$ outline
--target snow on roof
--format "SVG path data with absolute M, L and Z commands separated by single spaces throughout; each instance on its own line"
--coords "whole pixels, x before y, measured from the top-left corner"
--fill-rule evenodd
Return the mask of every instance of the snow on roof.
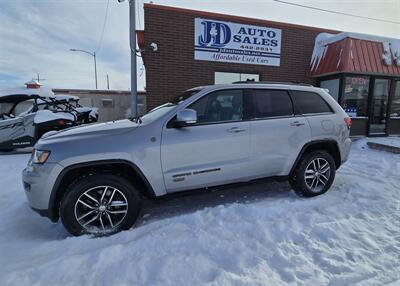
M 25 85 L 34 85 L 41 86 L 42 85 L 39 81 L 35 80 L 34 81 L 33 79 L 25 83 Z
M 37 95 L 43 97 L 49 98 L 53 98 L 60 101 L 76 101 L 80 100 L 78 96 L 68 95 L 61 94 L 55 95 L 51 89 L 45 88 L 35 89 L 31 89 L 24 87 L 17 87 L 19 88 L 14 88 L 2 90 L 0 90 L 0 97 L 12 95 L 19 95 L 23 94 L 30 95 Z
M 38 110 L 34 118 L 34 123 L 38 124 L 41 123 L 56 120 L 62 119 L 65 120 L 75 121 L 75 117 L 73 114 L 66 112 L 53 112 L 49 110 Z
M 57 94 L 59 95 L 50 96 L 53 98 L 60 101 L 68 101 L 72 100 L 77 101 L 80 99 L 78 96 L 69 95 Z
M 384 51 L 387 53 L 391 52 L 397 66 L 400 66 L 400 39 L 386 37 L 374 35 L 363 34 L 359 33 L 344 32 L 339 34 L 319 33 L 315 39 L 315 43 L 313 52 L 310 64 L 311 68 L 311 71 L 317 69 L 322 59 L 325 57 L 328 45 L 332 43 L 340 41 L 346 38 L 350 38 L 367 41 L 378 42 L 382 43 L 384 47 Z M 390 65 L 391 63 L 391 57 L 389 57 L 389 60 L 383 56 L 383 60 L 385 60 L 385 64 Z
M 16 94 L 38 95 L 40 96 L 47 97 L 54 97 L 54 94 L 51 89 L 45 88 L 35 89 L 31 89 L 24 87 L 18 87 L 16 88 L 15 88 L 0 90 L 0 97 L 2 96 L 6 96 Z

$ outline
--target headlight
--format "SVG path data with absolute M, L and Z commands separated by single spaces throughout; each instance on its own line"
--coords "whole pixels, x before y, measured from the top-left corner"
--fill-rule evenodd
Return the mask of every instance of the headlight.
M 50 154 L 50 151 L 38 150 L 34 149 L 32 153 L 32 163 L 38 164 L 42 164 L 46 162 Z

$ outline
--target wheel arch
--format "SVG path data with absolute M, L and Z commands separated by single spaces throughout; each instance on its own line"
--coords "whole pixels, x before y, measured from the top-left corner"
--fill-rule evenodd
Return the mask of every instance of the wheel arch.
M 59 217 L 59 209 L 62 198 L 64 195 L 67 187 L 78 178 L 85 176 L 89 176 L 95 173 L 111 173 L 117 175 L 121 175 L 132 183 L 142 195 L 148 198 L 154 198 L 156 195 L 150 183 L 137 165 L 129 161 L 121 159 L 103 160 L 81 163 L 76 164 L 66 167 L 58 176 L 52 189 L 49 202 L 48 215 L 50 219 L 54 222 L 58 221 Z
M 335 140 L 327 139 L 323 139 L 325 140 L 317 140 L 306 143 L 301 150 L 296 159 L 295 162 L 292 167 L 289 175 L 292 176 L 300 160 L 303 156 L 304 155 L 314 151 L 320 150 L 324 150 L 328 152 L 334 158 L 336 169 L 340 168 L 341 162 L 341 157 L 340 150 L 338 144 Z

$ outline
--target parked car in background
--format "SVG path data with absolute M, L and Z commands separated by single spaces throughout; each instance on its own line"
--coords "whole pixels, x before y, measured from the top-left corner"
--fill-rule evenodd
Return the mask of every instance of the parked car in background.
M 27 167 L 23 172 L 24 189 L 31 207 L 39 213 L 55 222 L 60 218 L 67 230 L 73 235 L 88 234 L 104 235 L 130 228 L 139 216 L 142 197 L 156 198 L 179 192 L 198 189 L 207 189 L 227 184 L 248 182 L 270 177 L 287 179 L 298 195 L 309 197 L 325 193 L 333 183 L 336 170 L 347 160 L 351 144 L 349 136 L 351 120 L 341 107 L 325 90 L 310 86 L 287 84 L 239 83 L 238 84 L 205 86 L 188 90 L 173 103 L 167 103 L 138 118 L 92 125 L 79 128 L 73 128 L 44 136 L 36 145 Z
M 67 95 L 54 95 L 46 97 L 33 94 L 11 94 L 0 96 L 0 151 L 9 151 L 18 148 L 33 146 L 40 137 L 48 131 L 59 130 L 82 124 L 96 122 L 98 118 L 97 108 L 88 108 L 80 106 L 78 102 L 79 98 Z

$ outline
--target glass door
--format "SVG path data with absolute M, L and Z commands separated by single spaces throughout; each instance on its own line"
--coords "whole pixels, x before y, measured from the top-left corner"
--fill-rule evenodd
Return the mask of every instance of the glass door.
M 369 129 L 369 135 L 382 135 L 386 134 L 387 128 L 387 115 L 388 103 L 390 87 L 390 79 L 375 79 L 374 86 L 370 108 Z

